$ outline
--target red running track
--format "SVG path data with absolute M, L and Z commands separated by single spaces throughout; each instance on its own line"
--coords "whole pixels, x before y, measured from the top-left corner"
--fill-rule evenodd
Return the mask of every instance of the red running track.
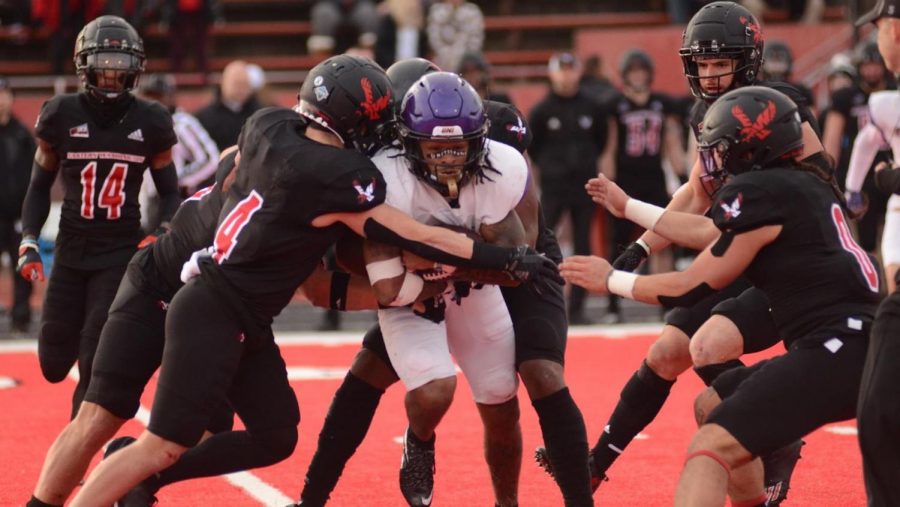
M 160 506 L 281 506 L 298 495 L 330 400 L 357 349 L 356 345 L 329 346 L 293 343 L 282 347 L 289 367 L 313 367 L 335 378 L 292 381 L 301 405 L 300 444 L 292 457 L 281 463 L 240 477 L 253 483 L 243 488 L 224 478 L 210 478 L 170 486 L 160 493 Z M 46 450 L 66 421 L 73 382 L 51 385 L 41 379 L 34 352 L 0 350 L 0 376 L 22 381 L 17 387 L 0 389 L 0 506 L 22 505 L 29 498 Z M 677 382 L 661 414 L 629 448 L 609 472 L 611 478 L 595 495 L 599 506 L 670 506 L 687 445 L 693 432 L 692 400 L 703 384 L 690 372 Z M 645 334 L 612 339 L 599 336 L 579 337 L 569 341 L 567 377 L 573 394 L 585 417 L 592 444 L 596 439 L 617 400 L 620 389 L 639 364 L 654 336 Z M 860 460 L 853 421 L 825 428 L 808 437 L 786 506 L 863 506 L 865 502 Z M 454 405 L 438 429 L 435 505 L 469 506 L 493 504 L 487 468 L 482 459 L 480 422 L 465 382 L 461 377 Z M 350 462 L 330 504 L 338 506 L 403 506 L 396 481 L 401 449 L 397 439 L 406 427 L 402 401 L 403 389 L 396 386 L 386 393 L 366 441 Z M 524 391 L 520 389 L 525 454 L 520 484 L 521 506 L 562 506 L 561 497 L 554 483 L 531 463 L 531 453 L 541 442 L 537 419 Z M 132 420 L 121 433 L 137 434 L 143 426 Z M 143 406 L 150 408 L 153 384 L 144 397 Z M 766 355 L 751 357 L 750 362 Z

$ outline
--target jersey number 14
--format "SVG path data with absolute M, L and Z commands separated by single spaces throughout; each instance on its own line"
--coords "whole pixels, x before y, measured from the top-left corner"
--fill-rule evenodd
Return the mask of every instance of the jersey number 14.
M 85 166 L 80 173 L 81 177 L 82 193 L 81 216 L 87 219 L 95 219 L 95 207 L 106 208 L 108 220 L 120 219 L 122 206 L 125 201 L 125 180 L 127 176 L 128 168 L 128 163 L 115 163 L 103 183 L 95 204 L 95 194 L 97 174 L 97 161 L 92 161 Z

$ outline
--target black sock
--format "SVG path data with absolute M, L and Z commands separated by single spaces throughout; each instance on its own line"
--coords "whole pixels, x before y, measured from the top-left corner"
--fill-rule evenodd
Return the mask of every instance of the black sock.
M 307 471 L 301 499 L 312 506 L 323 505 L 336 485 L 346 463 L 364 439 L 384 391 L 378 389 L 348 372 L 343 382 L 336 392 L 318 439 L 317 449 Z
M 296 426 L 253 432 L 247 430 L 222 432 L 214 435 L 184 453 L 176 463 L 155 476 L 145 480 L 143 484 L 153 492 L 166 485 L 176 482 L 194 478 L 215 476 L 272 465 L 287 458 L 293 453 L 297 440 L 297 429 Z
M 743 362 L 737 359 L 733 359 L 722 363 L 706 365 L 698 368 L 694 368 L 695 373 L 700 377 L 707 386 L 710 386 L 719 375 L 731 369 L 744 366 Z
M 639 369 L 625 385 L 612 415 L 597 444 L 591 451 L 594 456 L 594 462 L 600 472 L 604 474 L 636 435 L 650 423 L 658 414 L 669 394 L 674 381 L 663 379 L 650 369 L 645 360 Z
M 33 496 L 32 496 L 30 500 L 25 504 L 25 507 L 62 507 L 62 504 L 58 505 L 45 503 Z
M 566 506 L 593 506 L 587 450 L 588 444 L 584 420 L 567 387 L 548 396 L 532 401 L 534 408 L 537 413 L 545 445 L 556 480 L 564 497 Z

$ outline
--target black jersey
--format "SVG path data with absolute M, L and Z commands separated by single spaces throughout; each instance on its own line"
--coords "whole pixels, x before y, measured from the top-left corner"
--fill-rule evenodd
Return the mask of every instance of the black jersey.
M 306 122 L 291 109 L 265 108 L 250 117 L 243 129 L 238 143 L 242 158 L 220 215 L 214 239 L 213 265 L 207 265 L 202 275 L 212 283 L 230 287 L 259 325 L 266 325 L 287 305 L 296 289 L 314 269 L 330 246 L 350 230 L 339 224 L 324 228 L 312 227 L 311 221 L 321 215 L 338 212 L 361 212 L 382 204 L 385 198 L 385 181 L 370 159 L 355 151 L 324 145 L 304 137 Z
M 773 317 L 781 335 L 787 344 L 818 329 L 846 322 L 849 317 L 871 320 L 880 297 L 880 267 L 852 238 L 846 217 L 830 186 L 809 172 L 793 169 L 773 169 L 746 173 L 736 177 L 720 190 L 711 209 L 714 222 L 724 233 L 740 233 L 768 225 L 781 224 L 783 229 L 775 241 L 760 250 L 745 273 L 755 286 L 764 291 L 770 300 Z
M 646 103 L 640 106 L 622 93 L 612 103 L 612 112 L 615 116 L 617 125 L 618 139 L 616 154 L 616 182 L 625 189 L 644 188 L 654 188 L 665 185 L 661 154 L 664 137 L 666 116 L 676 113 L 674 106 L 668 97 L 657 93 L 651 93 Z
M 44 103 L 36 127 L 36 136 L 50 144 L 58 157 L 65 194 L 60 221 L 60 235 L 57 241 L 57 261 L 75 267 L 90 269 L 126 263 L 142 237 L 138 196 L 145 172 L 155 155 L 168 149 L 177 142 L 170 114 L 158 103 L 131 98 L 117 121 L 106 121 L 83 93 L 57 96 Z
M 798 111 L 801 119 L 801 123 L 808 122 L 813 129 L 817 136 L 821 139 L 821 131 L 817 119 L 810 108 L 810 106 L 803 94 L 796 88 L 788 83 L 771 81 L 762 81 L 753 84 L 756 86 L 763 86 L 768 87 L 789 97 L 798 107 Z M 690 117 L 690 125 L 694 133 L 696 139 L 699 135 L 704 117 L 710 105 L 705 101 L 701 100 L 697 100 L 694 105 Z

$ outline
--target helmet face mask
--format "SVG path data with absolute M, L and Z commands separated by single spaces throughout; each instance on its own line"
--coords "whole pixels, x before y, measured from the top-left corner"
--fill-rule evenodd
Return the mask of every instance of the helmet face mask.
M 457 199 L 460 188 L 481 172 L 484 162 L 487 130 L 489 126 L 482 101 L 475 90 L 457 75 L 444 72 L 428 74 L 414 84 L 404 98 L 398 125 L 398 136 L 404 149 L 404 155 L 410 162 L 414 173 L 421 179 L 436 189 L 447 198 Z
M 76 40 L 74 61 L 77 74 L 90 95 L 102 102 L 114 102 L 125 96 L 138 85 L 139 79 L 144 70 L 145 58 L 142 40 L 134 29 L 121 18 L 114 16 L 102 16 L 84 26 Z

